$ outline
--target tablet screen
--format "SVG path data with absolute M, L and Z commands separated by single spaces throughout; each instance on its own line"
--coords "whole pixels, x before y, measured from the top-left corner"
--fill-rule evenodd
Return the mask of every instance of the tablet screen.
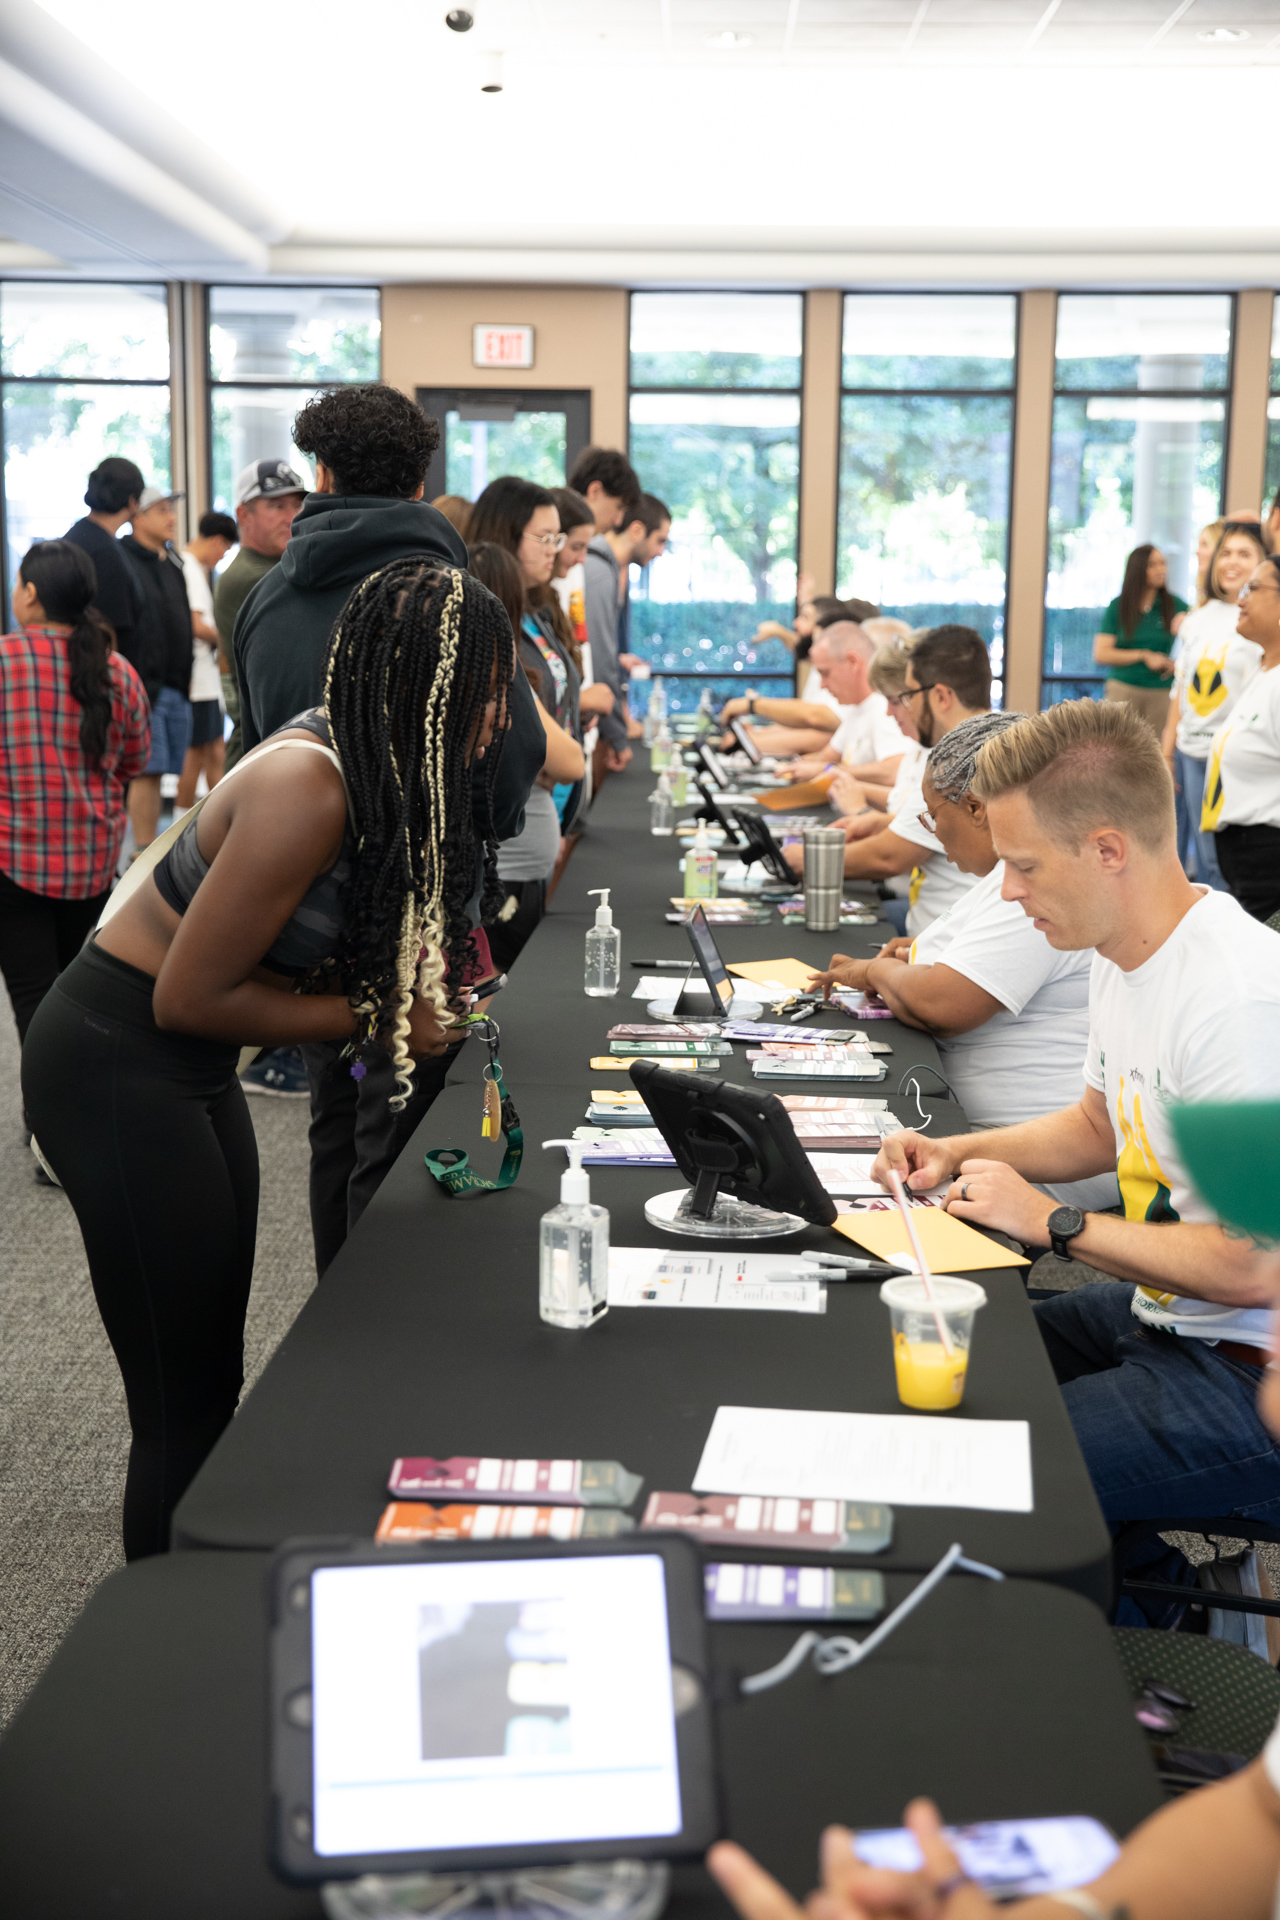
M 727 771 L 718 756 L 707 743 L 703 742 L 698 746 L 698 754 L 707 772 L 721 789 L 727 789 L 730 784 L 730 779 Z
M 701 971 L 709 989 L 724 1009 L 732 1002 L 734 989 L 712 934 L 701 905 L 693 908 L 686 926 Z
M 320 1567 L 311 1578 L 314 1851 L 325 1857 L 550 1844 L 679 1834 L 682 1821 L 663 1559 L 655 1554 Z

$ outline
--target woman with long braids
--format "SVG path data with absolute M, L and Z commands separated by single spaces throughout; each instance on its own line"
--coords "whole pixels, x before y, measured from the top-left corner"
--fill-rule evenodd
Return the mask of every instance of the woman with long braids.
M 132 666 L 113 649 L 113 633 L 91 603 L 98 591 L 94 564 L 83 548 L 66 540 L 34 545 L 21 562 L 12 601 L 18 630 L 0 639 L 0 962 L 21 1042 L 42 999 L 98 920 L 118 863 L 125 830 L 127 784 L 147 764 L 150 736 L 149 708 L 142 682 Z
M 37 1140 L 77 1212 L 100 1310 L 124 1377 L 133 1437 L 123 1511 L 127 1558 L 165 1551 L 172 1509 L 234 1412 L 241 1386 L 243 1327 L 254 1257 L 259 1172 L 253 1130 L 236 1074 L 239 1050 L 322 1040 L 349 1043 L 353 1076 L 373 1048 L 388 1048 L 395 1063 L 394 1105 L 411 1089 L 414 1058 L 445 1050 L 471 948 L 468 904 L 482 863 L 484 911 L 497 908 L 492 835 L 476 833 L 472 778 L 478 764 L 490 796 L 505 731 L 514 660 L 508 621 L 499 602 L 469 575 L 422 558 L 399 560 L 359 584 L 339 618 L 331 641 L 323 706 L 295 717 L 226 775 L 158 862 L 55 984 L 32 1024 L 24 1056 L 24 1090 Z

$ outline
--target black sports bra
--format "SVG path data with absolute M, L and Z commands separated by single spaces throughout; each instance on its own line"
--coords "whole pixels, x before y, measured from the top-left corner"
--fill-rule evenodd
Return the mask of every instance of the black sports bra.
M 355 838 L 349 814 L 341 849 L 333 866 L 315 880 L 259 964 L 267 969 L 288 976 L 300 976 L 331 957 L 336 948 L 345 919 L 346 898 L 355 852 Z M 210 869 L 197 843 L 198 814 L 191 819 L 152 873 L 161 897 L 181 916 Z M 259 753 L 291 747 L 324 753 L 341 772 L 341 765 L 331 745 L 327 722 L 322 710 L 316 707 L 290 720 L 259 749 Z M 317 735 L 316 743 L 279 739 L 279 733 L 300 728 Z M 223 779 L 233 778 L 242 760 Z

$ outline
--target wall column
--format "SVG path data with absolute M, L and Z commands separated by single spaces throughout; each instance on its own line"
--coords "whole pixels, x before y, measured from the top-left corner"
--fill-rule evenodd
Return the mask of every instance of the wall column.
M 1040 705 L 1051 466 L 1057 294 L 1049 290 L 1033 290 L 1020 295 L 1018 359 L 1010 514 L 1009 566 L 1003 702 L 1005 709 L 1038 712 Z
M 208 397 L 205 289 L 201 284 L 176 282 L 167 284 L 170 350 L 171 435 L 171 485 L 186 496 L 178 505 L 179 545 L 194 536 L 199 519 L 208 506 Z
M 825 594 L 835 592 L 843 294 L 835 289 L 808 291 L 805 300 L 799 517 L 799 571 L 813 576 L 816 591 Z
M 1265 477 L 1274 295 L 1270 289 L 1250 289 L 1237 294 L 1224 499 L 1225 511 L 1256 510 L 1262 501 Z

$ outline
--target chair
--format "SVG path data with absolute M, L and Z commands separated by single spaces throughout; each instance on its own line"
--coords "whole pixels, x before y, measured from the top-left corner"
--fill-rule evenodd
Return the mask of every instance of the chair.
M 1212 1517 L 1146 1519 L 1130 1523 L 1119 1531 L 1113 1542 L 1114 1563 L 1118 1571 L 1125 1549 L 1156 1535 L 1175 1533 L 1243 1540 L 1251 1544 L 1280 1544 L 1280 1524 L 1261 1522 L 1241 1516 Z M 1241 1612 L 1280 1618 L 1280 1600 L 1214 1592 L 1211 1597 L 1206 1591 L 1199 1603 L 1218 1610 Z M 1149 1594 L 1186 1599 L 1193 1590 L 1176 1583 L 1119 1577 L 1121 1591 L 1132 1594 Z

